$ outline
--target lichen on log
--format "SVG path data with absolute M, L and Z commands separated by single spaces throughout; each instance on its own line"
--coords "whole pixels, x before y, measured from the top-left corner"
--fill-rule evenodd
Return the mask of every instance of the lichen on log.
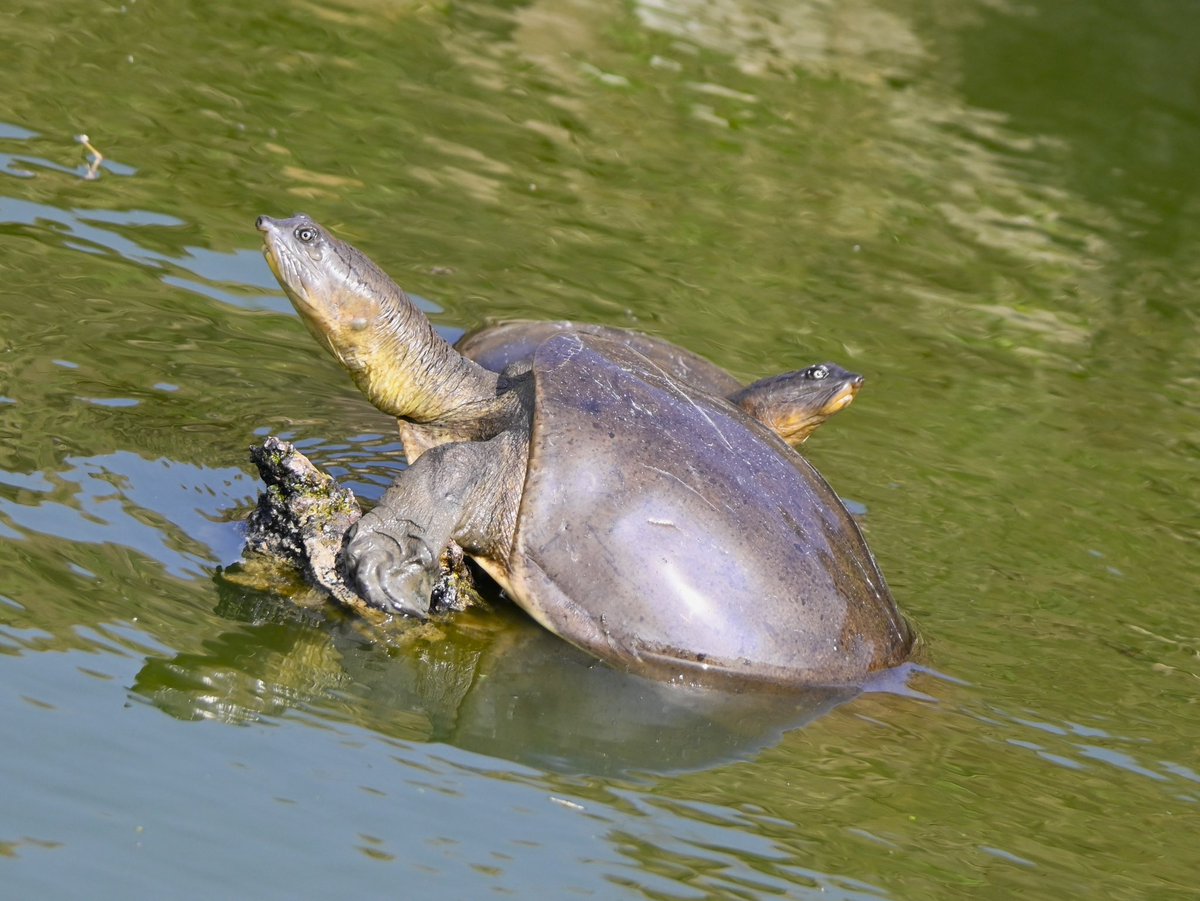
M 266 486 L 247 520 L 244 564 L 234 572 L 226 572 L 237 582 L 257 589 L 295 597 L 296 574 L 307 586 L 375 622 L 389 618 L 384 612 L 372 607 L 355 592 L 342 564 L 342 551 L 348 530 L 361 518 L 363 511 L 353 492 L 339 485 L 330 475 L 321 471 L 290 443 L 273 436 L 250 448 L 250 457 Z M 431 599 L 430 612 L 435 615 L 459 611 L 482 603 L 460 547 L 453 543 L 442 555 L 439 575 Z

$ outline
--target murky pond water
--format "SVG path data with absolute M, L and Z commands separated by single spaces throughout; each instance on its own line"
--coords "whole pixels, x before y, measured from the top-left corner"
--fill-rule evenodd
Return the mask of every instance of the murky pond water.
M 1193 897 L 1200 877 L 1200 479 L 1200 326 L 1200 12 L 1186 3 L 641 2 L 208 4 L 115 2 L 34 4 L 0 18 L 5 102 L 0 119 L 0 711 L 0 878 L 11 897 L 126 897 L 168 884 L 174 897 L 480 896 L 962 898 Z M 692 348 L 747 379 L 828 358 L 868 375 L 865 392 L 808 444 L 810 460 L 857 506 L 882 567 L 925 641 L 910 693 L 717 703 L 600 668 L 504 609 L 381 648 L 355 628 L 237 588 L 219 575 L 240 553 L 239 519 L 258 489 L 244 449 L 264 434 L 283 434 L 369 499 L 379 497 L 395 467 L 396 433 L 304 331 L 261 259 L 253 218 L 300 209 L 340 231 L 421 297 L 448 337 L 491 317 L 563 317 L 636 327 Z M 94 174 L 80 133 L 105 157 Z

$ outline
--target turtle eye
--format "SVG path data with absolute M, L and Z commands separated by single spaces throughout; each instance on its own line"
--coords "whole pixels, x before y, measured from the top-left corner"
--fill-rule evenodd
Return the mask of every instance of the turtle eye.
M 806 372 L 807 377 L 816 380 L 824 379 L 829 375 L 829 371 L 827 367 L 823 365 L 816 365 L 809 368 Z
M 304 244 L 310 244 L 314 242 L 317 236 L 317 230 L 309 226 L 300 226 L 295 229 L 294 234 L 297 240 Z

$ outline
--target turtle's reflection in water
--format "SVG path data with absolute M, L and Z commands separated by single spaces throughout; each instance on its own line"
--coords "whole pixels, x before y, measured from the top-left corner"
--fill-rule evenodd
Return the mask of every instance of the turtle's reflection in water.
M 447 743 L 473 752 L 564 773 L 611 774 L 705 769 L 749 756 L 776 743 L 784 732 L 807 723 L 857 694 L 855 689 L 812 689 L 784 694 L 752 692 L 734 694 L 662 682 L 615 670 L 552 635 L 512 608 L 461 614 L 448 624 L 417 624 L 387 645 L 362 634 L 353 618 L 331 623 L 322 614 L 217 579 L 222 596 L 219 614 L 244 621 L 205 641 L 203 652 L 149 659 L 138 675 L 132 690 L 175 717 L 243 722 L 279 716 L 292 709 L 316 710 L 323 722 L 342 720 L 402 740 Z

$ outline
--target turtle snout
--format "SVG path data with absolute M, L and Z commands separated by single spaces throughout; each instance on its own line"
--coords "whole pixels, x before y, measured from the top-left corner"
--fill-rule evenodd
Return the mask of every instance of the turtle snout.
M 316 225 L 310 217 L 303 213 L 296 213 L 289 219 L 276 219 L 262 214 L 256 218 L 255 226 L 258 231 L 265 233 L 287 230 L 293 226 L 304 225 Z

